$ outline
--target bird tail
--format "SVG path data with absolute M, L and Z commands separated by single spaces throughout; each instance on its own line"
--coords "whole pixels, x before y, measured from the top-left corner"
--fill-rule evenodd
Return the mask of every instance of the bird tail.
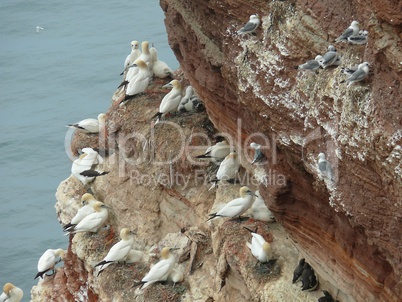
M 141 281 L 139 282 L 133 283 L 135 284 L 131 287 L 134 288 L 140 286 L 140 290 L 142 286 L 143 285 L 147 282 Z
M 129 83 L 128 81 L 124 81 L 116 88 L 119 88 L 123 86 L 124 86 Z
M 87 177 L 95 177 L 105 175 L 109 173 L 109 171 L 101 172 L 95 171 L 97 170 L 93 170 L 89 169 L 91 170 L 86 170 L 80 173 L 80 175 Z
M 75 224 L 69 223 L 64 226 L 63 227 L 63 231 L 65 232 L 69 231 L 77 225 Z
M 108 263 L 109 263 L 113 262 L 111 261 L 104 260 L 95 265 L 95 267 L 102 265 L 104 265 Z
M 159 112 L 157 113 L 151 117 L 151 120 L 155 118 L 156 116 L 158 120 L 159 121 L 162 115 L 163 114 Z
M 220 216 L 221 215 L 217 215 L 217 213 L 213 213 L 208 215 L 211 217 L 209 217 L 207 221 L 208 221 Z
M 243 228 L 252 233 L 257 233 L 257 231 L 258 227 L 256 227 L 254 231 L 246 227 L 243 227 Z
M 39 277 L 43 279 L 43 274 L 45 274 L 45 272 L 38 272 L 34 279 L 34 280 L 38 278 Z
M 206 155 L 203 154 L 203 155 L 196 156 L 195 158 L 201 159 L 205 158 L 209 159 L 213 157 L 212 156 Z

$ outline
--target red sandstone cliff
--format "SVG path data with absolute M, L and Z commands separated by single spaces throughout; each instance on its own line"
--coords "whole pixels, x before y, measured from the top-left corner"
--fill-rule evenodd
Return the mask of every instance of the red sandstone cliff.
M 276 186 L 260 187 L 262 194 L 279 221 L 321 274 L 326 276 L 340 290 L 357 301 L 400 301 L 402 294 L 401 230 L 402 226 L 402 168 L 401 164 L 402 122 L 401 92 L 402 66 L 402 18 L 400 1 L 287 1 L 281 2 L 259 1 L 204 1 L 162 0 L 161 5 L 166 14 L 166 24 L 170 43 L 186 76 L 205 102 L 209 118 L 219 130 L 235 135 L 238 131 L 237 120 L 241 121 L 241 142 L 253 133 L 262 132 L 267 137 L 276 137 L 276 160 L 265 170 L 286 176 L 287 185 L 279 190 Z M 327 47 L 354 20 L 359 20 L 361 28 L 369 31 L 368 45 L 359 46 L 341 43 L 336 45 L 343 58 L 343 67 L 367 61 L 372 65 L 369 77 L 362 82 L 349 88 L 339 82 L 344 78 L 340 73 L 340 68 L 322 70 L 316 75 L 306 75 L 291 68 L 325 52 Z M 335 166 L 337 177 L 335 185 L 329 188 L 317 179 L 317 173 L 314 169 L 315 158 L 319 152 L 326 152 Z M 255 36 L 236 36 L 235 32 L 254 12 L 262 16 L 262 23 Z

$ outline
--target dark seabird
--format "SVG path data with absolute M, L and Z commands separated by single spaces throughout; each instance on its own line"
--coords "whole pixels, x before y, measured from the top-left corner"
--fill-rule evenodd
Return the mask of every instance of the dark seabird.
M 318 301 L 319 302 L 338 302 L 338 300 L 334 300 L 333 298 L 328 291 L 324 290 L 323 289 L 324 296 L 319 298 Z
M 293 273 L 293 277 L 292 282 L 293 283 L 300 281 L 301 276 L 303 271 L 303 269 L 305 262 L 305 258 L 302 258 L 299 262 L 298 266 L 295 269 Z
M 302 288 L 301 286 L 302 291 L 311 291 L 315 290 L 318 284 L 318 281 L 313 268 L 307 263 L 305 263 L 303 270 L 303 272 L 301 278 L 302 284 Z

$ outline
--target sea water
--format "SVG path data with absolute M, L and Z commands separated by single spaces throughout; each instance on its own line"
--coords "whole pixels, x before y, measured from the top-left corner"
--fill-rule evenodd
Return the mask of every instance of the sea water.
M 0 6 L 0 178 L 0 294 L 3 284 L 10 282 L 24 290 L 24 301 L 30 301 L 30 289 L 38 282 L 33 279 L 37 272 L 37 261 L 46 249 L 68 248 L 68 237 L 64 236 L 54 208 L 56 189 L 60 182 L 70 176 L 71 161 L 66 154 L 64 143 L 68 123 L 73 123 L 89 117 L 96 118 L 99 113 L 107 111 L 111 103 L 111 97 L 121 80 L 120 74 L 125 58 L 130 52 L 130 41 L 135 40 L 142 41 L 147 40 L 155 45 L 159 59 L 167 62 L 174 71 L 179 66 L 168 44 L 163 13 L 158 1 L 123 0 L 117 1 L 1 0 Z

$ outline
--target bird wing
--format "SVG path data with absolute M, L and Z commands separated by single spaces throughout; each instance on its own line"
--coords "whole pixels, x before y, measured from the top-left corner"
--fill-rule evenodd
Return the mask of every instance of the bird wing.
M 228 203 L 220 210 L 215 214 L 218 216 L 234 217 L 236 216 L 242 213 L 242 212 L 244 208 L 244 202 L 242 198 L 236 198 Z
M 330 52 L 325 53 L 323 57 L 323 61 L 322 64 L 325 65 L 333 63 L 336 60 L 337 54 L 338 53 L 334 52 L 330 51 Z
M 351 82 L 355 81 L 359 81 L 365 78 L 367 74 L 366 73 L 363 69 L 359 68 L 347 79 L 346 80 L 346 81 Z
M 43 272 L 48 270 L 54 267 L 55 261 L 55 257 L 54 253 L 50 250 L 47 250 L 40 258 L 38 262 L 38 266 L 37 267 L 39 272 Z
M 167 277 L 169 273 L 172 266 L 170 261 L 167 260 L 169 259 L 164 259 L 155 264 L 141 281 L 146 282 L 151 282 L 162 281 L 166 280 Z
M 225 177 L 226 178 L 230 179 L 234 178 L 238 170 L 238 163 L 236 159 L 230 158 L 226 158 L 228 159 L 224 159 L 220 165 L 216 175 L 217 179 L 221 179 Z
M 104 259 L 106 261 L 124 261 L 131 249 L 131 242 L 127 240 L 122 240 L 112 246 L 108 253 Z
M 337 39 L 337 41 L 346 39 L 353 34 L 353 29 L 349 27 L 349 28 L 346 29 Z
M 100 226 L 103 222 L 104 221 L 104 217 L 97 212 L 96 212 L 87 216 L 76 225 L 74 229 L 75 232 L 84 231 L 90 231 Z
M 75 216 L 72 218 L 71 223 L 72 224 L 77 224 L 83 219 L 87 216 L 92 213 L 94 213 L 94 211 L 93 207 L 89 205 L 84 205 L 86 206 L 81 207 L 77 212 Z
M 247 32 L 255 30 L 258 24 L 253 22 L 250 22 L 250 21 L 246 23 L 239 31 L 243 32 Z

